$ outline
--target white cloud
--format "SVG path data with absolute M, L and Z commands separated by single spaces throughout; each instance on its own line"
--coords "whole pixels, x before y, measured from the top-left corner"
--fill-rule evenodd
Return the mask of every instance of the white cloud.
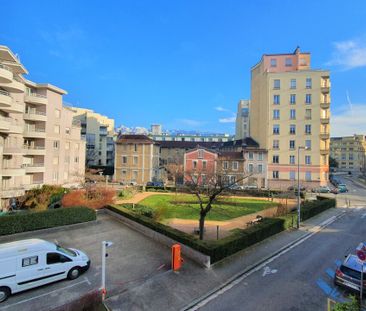
M 216 109 L 214 110 L 221 112 L 229 112 L 229 110 L 220 106 L 218 106 L 214 108 Z
M 234 115 L 233 117 L 221 118 L 219 120 L 220 123 L 234 123 L 236 122 L 236 118 Z
M 332 66 L 340 66 L 345 70 L 354 69 L 352 68 L 362 67 L 366 66 L 366 38 L 358 38 L 360 39 L 347 40 L 333 43 L 334 49 L 332 53 L 332 59 L 326 64 Z
M 366 104 L 352 104 L 352 110 L 348 104 L 345 108 L 333 113 L 331 120 L 331 137 L 338 136 L 349 136 L 355 134 L 362 134 L 366 135 Z

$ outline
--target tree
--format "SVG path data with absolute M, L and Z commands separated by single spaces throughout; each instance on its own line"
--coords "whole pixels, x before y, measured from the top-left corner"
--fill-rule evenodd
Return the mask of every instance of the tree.
M 205 219 L 215 201 L 224 191 L 229 189 L 251 176 L 253 173 L 246 175 L 244 172 L 235 178 L 228 174 L 228 171 L 223 169 L 222 161 L 216 160 L 215 170 L 193 170 L 185 172 L 185 187 L 188 192 L 196 196 L 200 207 L 199 226 L 199 236 L 200 240 L 203 240 L 204 234 Z
M 329 166 L 333 168 L 338 168 L 339 164 L 337 160 L 335 158 L 331 157 L 329 157 Z
M 351 301 L 346 302 L 342 303 L 336 303 L 332 309 L 332 311 L 359 311 L 360 309 L 359 304 L 355 296 L 351 296 Z

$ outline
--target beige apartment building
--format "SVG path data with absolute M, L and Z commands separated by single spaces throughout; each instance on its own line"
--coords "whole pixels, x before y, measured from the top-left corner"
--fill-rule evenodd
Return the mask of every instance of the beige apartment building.
M 237 140 L 245 138 L 250 136 L 250 134 L 249 129 L 250 131 L 249 120 L 250 100 L 240 100 L 238 104 L 237 110 L 236 121 L 236 126 L 235 139 Z
M 117 182 L 121 182 L 125 184 L 132 184 L 145 185 L 147 182 L 160 180 L 159 167 L 159 145 L 145 135 L 125 134 L 127 135 L 121 135 L 116 142 L 115 149 L 115 171 L 114 178 Z
M 339 137 L 332 137 L 330 140 L 330 156 L 338 162 L 338 171 L 344 171 L 348 172 L 361 173 L 365 174 L 366 170 L 366 135 L 356 135 L 351 136 Z
M 7 208 L 9 198 L 21 196 L 25 191 L 44 184 L 56 184 L 65 185 L 80 182 L 84 175 L 84 163 L 85 145 L 80 136 L 80 126 L 73 123 L 72 111 L 62 105 L 62 96 L 67 92 L 50 84 L 37 84 L 26 79 L 22 76 L 28 72 L 8 47 L 0 46 L 0 175 L 1 181 L 0 188 L 1 208 Z
M 284 189 L 294 184 L 297 179 L 297 165 L 300 164 L 300 181 L 303 186 L 312 187 L 327 184 L 329 169 L 328 165 L 330 138 L 330 88 L 329 71 L 311 69 L 310 62 L 310 53 L 302 53 L 298 47 L 293 53 L 285 54 L 265 54 L 260 61 L 251 70 L 250 135 L 259 143 L 260 147 L 268 150 L 268 184 L 270 188 Z M 301 156 L 298 158 L 299 147 Z
M 88 109 L 73 107 L 71 108 L 75 114 L 75 120 L 79 121 L 82 127 L 81 132 L 82 136 L 86 141 L 86 157 L 85 162 L 87 167 L 95 166 L 110 167 L 114 167 L 114 120 Z

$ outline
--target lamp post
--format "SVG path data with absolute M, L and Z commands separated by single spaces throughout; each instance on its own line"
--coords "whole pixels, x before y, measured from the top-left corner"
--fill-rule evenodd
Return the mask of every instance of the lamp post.
M 107 251 L 106 249 L 113 245 L 113 242 L 109 241 L 102 241 L 102 280 L 101 285 L 102 299 L 104 302 L 106 295 L 106 287 L 105 283 L 106 275 L 106 257 L 108 256 Z
M 309 148 L 302 146 L 298 146 L 298 156 L 297 163 L 298 161 L 297 170 L 297 175 L 298 179 L 297 188 L 297 214 L 298 212 L 297 226 L 298 230 L 300 228 L 301 214 L 301 208 L 300 185 L 300 149 L 308 150 L 307 149 Z

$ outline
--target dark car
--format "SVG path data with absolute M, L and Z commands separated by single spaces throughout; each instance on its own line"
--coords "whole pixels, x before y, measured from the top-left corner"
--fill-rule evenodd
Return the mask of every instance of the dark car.
M 358 292 L 360 291 L 361 275 L 362 264 L 356 255 L 349 254 L 339 268 L 337 269 L 334 277 L 334 281 L 335 285 L 338 285 L 346 288 L 352 291 Z M 364 265 L 363 278 L 364 282 L 363 283 L 363 292 L 366 292 L 366 265 Z

